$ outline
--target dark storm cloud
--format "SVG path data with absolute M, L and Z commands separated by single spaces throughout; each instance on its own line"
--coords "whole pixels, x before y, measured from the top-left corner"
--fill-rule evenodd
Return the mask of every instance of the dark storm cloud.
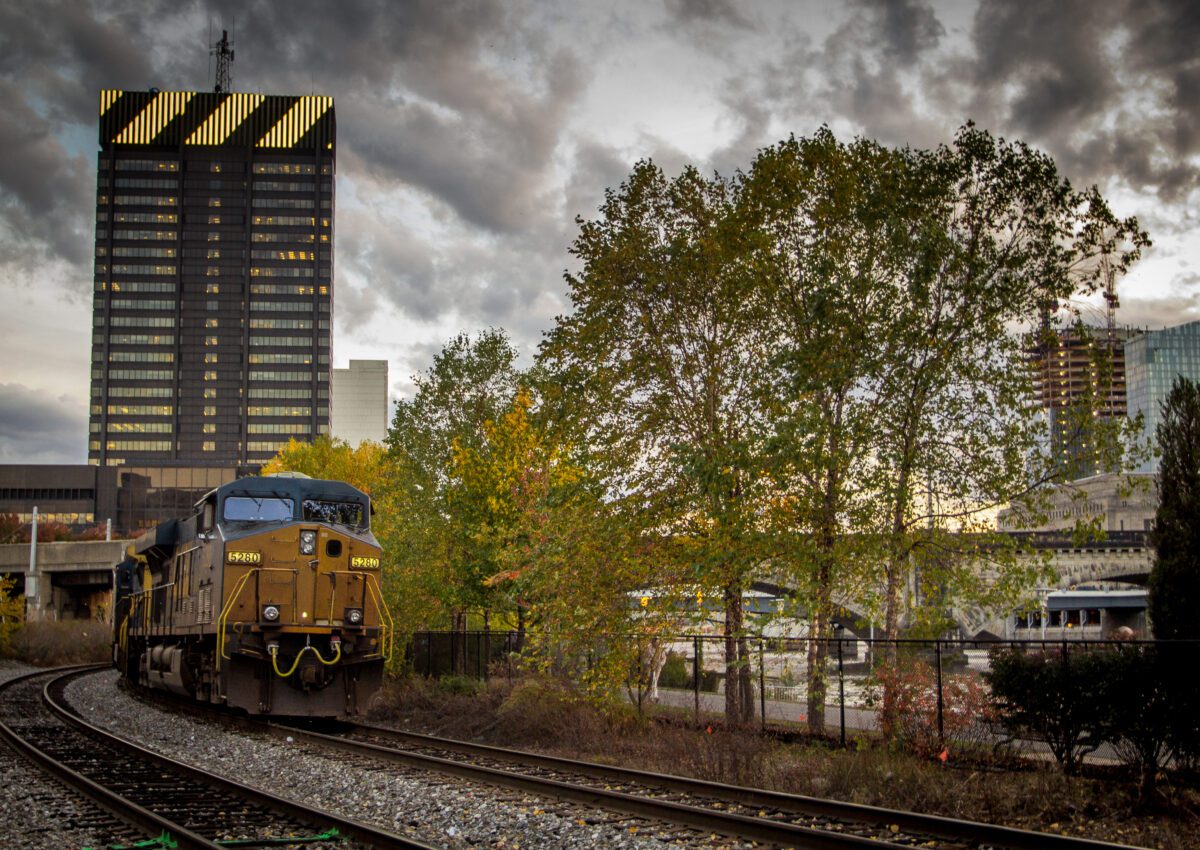
M 936 48 L 945 33 L 945 29 L 928 3 L 921 0 L 859 0 L 854 4 L 865 12 L 856 25 L 861 27 L 869 44 L 880 49 L 888 62 L 914 63 L 926 51 Z
M 3 383 L 0 387 L 0 463 L 78 463 L 82 461 L 83 436 L 87 430 L 87 411 L 85 406 L 77 400 L 63 396 L 55 397 L 19 384 Z
M 85 262 L 90 252 L 87 237 L 90 232 L 90 221 L 84 213 L 94 202 L 94 184 L 86 160 L 69 156 L 56 138 L 54 125 L 34 112 L 15 85 L 5 79 L 0 82 L 0 122 L 0 149 L 5 153 L 0 159 L 0 223 L 5 235 L 5 243 L 0 258 L 16 264 L 22 274 L 30 275 L 38 264 L 45 262 L 47 253 L 77 263 Z
M 338 244 L 339 278 L 352 277 L 359 279 L 374 293 L 403 314 L 419 321 L 432 321 L 450 309 L 456 294 L 439 279 L 434 260 L 436 250 L 434 245 L 411 232 L 403 223 L 356 211 L 343 215 Z M 343 314 L 343 307 L 351 308 L 355 302 L 338 304 L 339 320 L 368 321 L 374 305 L 371 300 L 360 298 L 356 304 L 365 310 L 361 315 Z
M 813 45 L 802 39 L 762 77 L 786 80 L 788 84 L 774 83 L 766 90 L 771 98 L 790 112 L 807 120 L 795 130 L 803 136 L 825 123 L 848 122 L 854 131 L 888 144 L 929 146 L 947 140 L 947 128 L 942 120 L 932 120 L 921 112 L 915 92 L 926 90 L 926 78 L 939 76 L 937 50 L 946 31 L 929 4 L 918 0 L 894 3 L 877 0 L 858 0 L 850 13 L 822 43 Z
M 604 191 L 609 188 L 616 188 L 631 172 L 633 163 L 614 148 L 585 139 L 580 141 L 576 148 L 574 160 L 568 176 L 565 191 L 564 223 L 569 225 L 569 239 L 574 237 L 576 230 L 573 220 L 578 216 L 588 219 L 593 218 L 604 201 Z
M 58 258 L 76 265 L 81 288 L 86 286 L 85 266 L 90 253 L 91 218 L 89 214 L 95 199 L 94 179 L 86 158 L 67 152 L 60 140 L 61 134 L 94 121 L 99 87 L 114 76 L 142 77 L 149 67 L 138 50 L 128 49 L 128 30 L 120 20 L 99 20 L 90 5 L 77 2 L 55 3 L 12 2 L 0 5 L 0 150 L 0 227 L 4 235 L 3 261 L 8 278 L 32 279 L 45 262 Z
M 976 58 L 973 66 L 975 114 L 986 115 L 1051 152 L 1067 172 L 1086 182 L 1105 182 L 1112 177 L 1122 178 L 1136 188 L 1154 189 L 1165 201 L 1180 200 L 1199 185 L 1197 167 L 1185 160 L 1200 153 L 1200 119 L 1195 108 L 1200 91 L 1200 61 L 1194 48 L 1200 33 L 1200 8 L 1193 2 L 1093 3 L 1086 0 L 1040 4 L 1014 4 L 999 0 L 984 0 L 977 11 L 973 31 Z
M 735 172 L 748 170 L 757 152 L 763 145 L 768 135 L 772 112 L 769 106 L 753 95 L 751 87 L 741 78 L 730 81 L 721 99 L 728 117 L 737 127 L 736 135 L 725 145 L 712 152 L 707 159 L 710 169 L 731 178 Z
M 510 18 L 510 9 L 502 2 L 360 2 L 340 3 L 333 15 L 325 2 L 226 4 L 227 14 L 237 16 L 235 87 L 241 80 L 256 89 L 263 78 L 284 90 L 308 90 L 312 84 L 336 98 L 341 152 L 356 155 L 384 189 L 403 184 L 420 186 L 469 222 L 500 232 L 518 231 L 543 209 L 550 163 L 570 108 L 583 83 L 581 69 L 569 54 L 549 48 L 537 30 Z M 295 27 L 295 20 L 321 19 L 322 27 Z M 272 65 L 304 70 L 280 76 Z
M 752 28 L 752 23 L 733 0 L 665 0 L 665 7 L 672 17 L 685 24 L 703 23 L 744 28 Z
M 1007 105 L 1007 122 L 1024 133 L 1041 136 L 1084 129 L 1079 123 L 1111 107 L 1118 83 L 1111 64 L 1105 57 L 1105 38 L 1119 20 L 1119 4 L 1071 0 L 1053 3 L 1016 4 L 999 0 L 983 0 L 975 17 L 973 36 L 977 54 L 975 81 L 984 96 L 995 94 L 1005 87 L 1016 89 Z

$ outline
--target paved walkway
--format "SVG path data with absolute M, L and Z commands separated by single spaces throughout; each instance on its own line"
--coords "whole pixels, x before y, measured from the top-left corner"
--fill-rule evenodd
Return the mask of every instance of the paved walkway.
M 805 726 L 807 722 L 807 704 L 803 702 L 768 699 L 765 703 L 765 718 L 768 723 Z M 847 734 L 856 731 L 878 731 L 876 711 L 848 704 L 845 709 L 845 719 Z M 694 691 L 660 687 L 658 705 L 695 710 L 696 706 L 696 696 Z M 725 695 L 721 693 L 701 692 L 699 696 L 699 708 L 701 716 L 723 717 L 725 709 Z M 838 732 L 841 727 L 841 709 L 838 700 L 836 682 L 828 695 L 825 713 L 827 731 Z M 763 707 L 762 701 L 756 701 L 756 718 Z M 645 705 L 649 705 L 649 697 L 644 697 Z

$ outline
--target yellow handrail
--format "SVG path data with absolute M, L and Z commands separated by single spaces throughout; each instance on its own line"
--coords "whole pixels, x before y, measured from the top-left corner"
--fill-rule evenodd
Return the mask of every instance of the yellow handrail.
M 234 605 L 250 577 L 258 572 L 260 568 L 252 568 L 243 575 L 236 586 L 234 592 L 229 598 L 218 619 L 217 630 L 218 651 L 217 660 L 217 669 L 220 669 L 222 659 L 230 660 L 230 656 L 224 655 L 226 623 Z
M 376 577 L 370 573 L 364 573 L 367 586 L 377 607 L 381 613 L 380 623 L 381 639 L 381 651 L 385 660 L 390 660 L 391 654 L 394 629 L 394 623 L 391 613 L 384 599 Z
M 277 567 L 256 567 L 247 571 L 241 578 L 235 588 L 234 593 L 230 596 L 219 617 L 217 627 L 218 649 L 217 666 L 219 671 L 221 658 L 229 661 L 231 657 L 225 654 L 225 636 L 227 619 L 250 577 L 261 572 L 284 572 L 292 574 L 291 604 L 294 612 L 297 605 L 296 597 L 297 591 L 295 578 L 296 570 L 291 568 Z

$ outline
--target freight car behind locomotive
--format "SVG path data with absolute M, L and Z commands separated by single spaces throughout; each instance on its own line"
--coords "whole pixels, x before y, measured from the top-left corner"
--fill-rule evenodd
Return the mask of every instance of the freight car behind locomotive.
M 115 572 L 114 664 L 131 684 L 164 689 L 207 703 L 227 705 L 254 714 L 333 717 L 363 714 L 381 685 L 384 665 L 391 649 L 391 621 L 380 586 L 381 550 L 370 529 L 369 496 L 346 483 L 286 475 L 242 478 L 215 489 L 198 502 L 189 516 L 159 524 L 134 542 Z

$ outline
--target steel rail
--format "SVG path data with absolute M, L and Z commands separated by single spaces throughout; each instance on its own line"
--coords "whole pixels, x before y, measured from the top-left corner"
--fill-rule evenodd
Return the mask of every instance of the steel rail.
M 580 774 L 607 782 L 646 786 L 748 807 L 777 810 L 796 815 L 828 818 L 853 823 L 869 824 L 886 829 L 894 825 L 902 830 L 975 846 L 983 845 L 1008 850 L 1137 850 L 1124 845 L 906 811 L 738 786 L 731 786 L 704 780 L 606 765 L 435 737 L 366 724 L 346 723 L 351 732 L 408 742 L 419 746 L 447 750 L 476 758 L 489 758 L 571 774 Z M 677 821 L 715 831 L 728 831 L 728 824 L 735 825 L 737 835 L 758 840 L 797 844 L 800 837 L 816 842 L 825 836 L 835 836 L 830 844 L 800 844 L 807 847 L 898 846 L 874 837 L 861 845 L 844 842 L 844 834 L 786 824 L 764 818 L 717 812 L 719 820 L 709 821 L 696 812 L 713 813 L 710 809 L 658 800 L 669 814 L 642 807 L 647 797 L 581 786 L 559 780 L 531 778 L 514 779 L 511 772 L 478 766 L 464 769 L 461 762 L 361 742 L 273 723 L 273 734 L 299 734 L 340 749 L 366 751 L 377 756 L 419 764 L 439 765 L 462 775 L 478 771 L 479 775 L 522 790 L 536 790 L 542 782 L 549 789 L 562 788 L 579 800 L 591 795 L 608 809 L 610 799 L 631 813 Z M 783 827 L 782 833 L 767 824 Z
M 910 850 L 911 844 L 898 844 L 875 837 L 867 837 L 818 829 L 611 790 L 525 774 L 464 762 L 411 752 L 279 724 L 269 724 L 274 734 L 285 734 L 302 737 L 319 745 L 353 754 L 395 762 L 419 769 L 451 775 L 471 781 L 494 785 L 583 804 L 635 816 L 750 840 L 811 850 Z
M 173 838 L 178 847 L 188 850 L 222 850 L 220 845 L 190 830 L 114 793 L 45 753 L 29 742 L 0 718 L 0 734 L 11 747 L 53 777 L 72 788 L 120 820 L 142 831 L 149 838 L 165 834 Z M 37 677 L 47 675 L 47 671 L 39 671 L 14 678 L 0 685 L 0 692 Z M 100 668 L 94 665 L 74 669 L 88 671 Z
M 178 777 L 179 785 L 187 787 L 202 784 L 304 823 L 315 824 L 325 831 L 335 828 L 340 835 L 370 847 L 409 850 L 435 850 L 434 846 L 354 820 L 313 808 L 183 763 L 157 753 L 126 740 L 85 720 L 56 697 L 53 692 L 62 689 L 70 678 L 99 669 L 88 667 L 55 672 L 60 674 L 47 682 L 43 690 L 43 700 L 50 711 L 61 720 L 75 727 L 94 740 L 98 740 L 140 761 L 156 765 L 166 773 Z M 106 808 L 110 803 L 141 818 L 143 810 L 151 816 L 151 835 L 166 829 L 183 846 L 211 849 L 223 846 L 102 787 L 83 776 L 84 781 L 75 786 L 90 797 L 93 788 L 99 792 Z M 62 766 L 64 770 L 73 773 L 70 768 Z

